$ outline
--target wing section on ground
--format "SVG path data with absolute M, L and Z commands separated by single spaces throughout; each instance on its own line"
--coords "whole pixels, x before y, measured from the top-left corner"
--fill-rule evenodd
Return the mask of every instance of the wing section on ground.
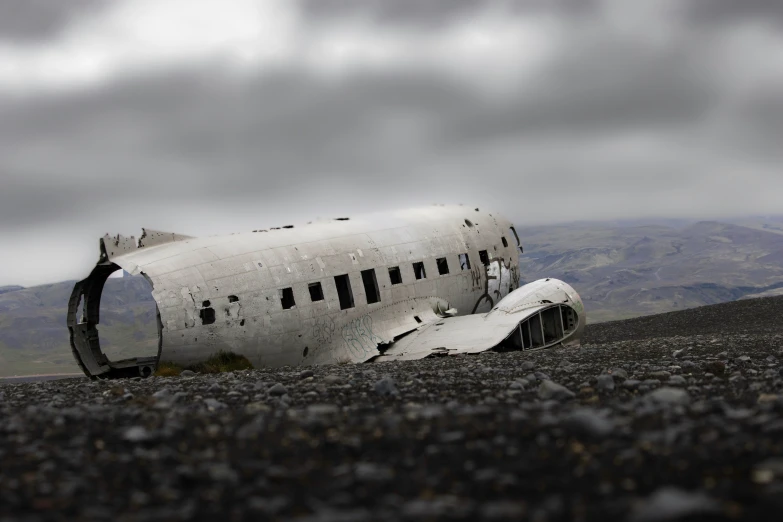
M 567 345 L 578 345 L 585 324 L 584 309 L 578 294 L 566 283 L 552 278 L 534 282 L 517 289 L 500 302 L 488 313 L 445 318 L 423 325 L 415 331 L 397 340 L 379 356 L 373 359 L 374 362 L 419 359 L 434 355 L 450 355 L 466 353 L 477 353 L 490 350 L 504 351 L 541 349 L 560 344 Z

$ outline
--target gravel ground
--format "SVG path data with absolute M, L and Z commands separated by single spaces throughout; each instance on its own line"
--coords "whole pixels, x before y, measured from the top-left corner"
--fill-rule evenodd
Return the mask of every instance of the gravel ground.
M 494 353 L 406 362 L 237 372 L 230 374 L 102 382 L 80 379 L 0 385 L 0 520 L 247 520 L 520 520 L 779 520 L 783 497 L 783 297 L 747 301 L 589 327 L 582 349 L 555 349 L 533 353 Z

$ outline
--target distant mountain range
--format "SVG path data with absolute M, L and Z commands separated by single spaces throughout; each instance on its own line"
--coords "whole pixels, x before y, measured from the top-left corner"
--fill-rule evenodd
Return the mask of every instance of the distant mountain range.
M 764 295 L 783 295 L 783 217 L 767 217 L 726 222 L 673 220 L 578 223 L 517 228 L 525 250 L 519 261 L 523 283 L 546 277 L 560 278 L 572 284 L 583 298 L 590 323 L 658 313 Z M 27 288 L 12 286 L 0 287 L 0 376 L 79 372 L 70 352 L 65 319 L 67 302 L 73 287 L 73 281 Z M 102 347 L 110 357 L 147 355 L 156 351 L 155 307 L 148 283 L 141 277 L 109 278 L 102 298 L 100 334 Z
M 67 281 L 59 283 L 27 288 L 18 287 L 14 290 L 0 291 L 0 376 L 80 372 L 71 354 L 66 323 L 67 304 L 75 281 Z M 157 351 L 155 309 L 150 286 L 142 276 L 141 277 L 111 278 L 107 282 L 102 296 L 100 334 L 102 347 L 107 355 L 119 358 L 137 355 L 148 355 Z
M 779 231 L 761 223 L 748 220 L 745 225 L 717 222 L 673 222 L 667 226 L 614 223 L 577 223 L 564 225 L 518 228 L 526 253 L 520 257 L 520 271 L 524 280 L 529 281 L 542 277 L 556 277 L 572 284 L 584 300 L 590 322 L 620 319 L 729 301 L 752 296 L 773 295 L 783 292 L 783 222 Z

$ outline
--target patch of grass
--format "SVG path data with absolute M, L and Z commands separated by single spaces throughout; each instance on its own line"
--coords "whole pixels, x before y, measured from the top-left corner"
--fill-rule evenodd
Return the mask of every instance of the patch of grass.
M 155 376 L 166 377 L 171 377 L 180 375 L 184 368 L 176 364 L 169 362 L 163 362 L 158 364 L 157 368 L 154 374 Z
M 221 351 L 204 361 L 190 366 L 186 369 L 199 373 L 208 373 L 210 374 L 228 372 L 240 370 L 253 369 L 252 365 L 246 357 L 229 352 Z
M 185 369 L 204 374 L 212 374 L 236 371 L 241 370 L 253 369 L 253 366 L 246 357 L 229 352 L 221 351 L 204 361 L 186 367 L 182 367 L 173 363 L 166 362 L 159 364 L 155 374 L 157 376 L 178 376 Z

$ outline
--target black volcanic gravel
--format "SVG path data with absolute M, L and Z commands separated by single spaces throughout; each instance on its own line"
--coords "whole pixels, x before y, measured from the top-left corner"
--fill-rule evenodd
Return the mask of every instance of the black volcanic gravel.
M 783 507 L 783 299 L 761 299 L 589 327 L 583 347 L 528 353 L 494 353 L 393 363 L 235 372 L 222 375 L 103 382 L 77 379 L 0 386 L 0 520 L 292 520 L 323 521 L 382 520 L 780 520 Z

